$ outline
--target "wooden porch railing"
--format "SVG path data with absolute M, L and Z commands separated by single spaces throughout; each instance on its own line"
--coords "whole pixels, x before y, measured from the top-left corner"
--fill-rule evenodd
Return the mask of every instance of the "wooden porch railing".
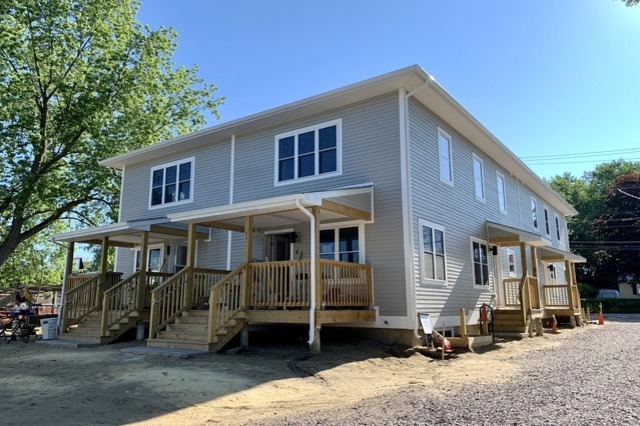
M 526 275 L 519 278 L 509 278 L 503 279 L 503 287 L 505 298 L 505 305 L 509 307 L 519 307 L 526 311 L 529 309 L 540 309 L 540 298 L 537 277 L 533 277 Z M 523 303 L 521 303 L 521 293 L 522 295 L 522 299 Z
M 192 272 L 190 267 L 185 267 L 179 272 L 151 291 L 151 314 L 149 322 L 149 339 L 156 338 L 158 333 L 175 318 L 187 309 L 186 301 L 187 287 Z
M 74 274 L 68 276 L 65 291 L 68 292 L 75 289 L 82 284 L 100 275 L 101 274 L 97 273 L 86 273 L 74 275 Z
M 373 305 L 373 287 L 372 266 L 368 265 L 327 260 L 320 260 L 322 299 L 320 302 L 321 306 L 336 307 L 365 307 Z
M 505 305 L 509 307 L 520 307 L 520 288 L 521 278 L 504 278 L 503 281 L 503 285 L 505 301 Z
M 246 309 L 246 305 L 247 273 L 249 268 L 247 264 L 244 264 L 229 274 L 210 288 L 209 295 L 209 300 L 208 339 L 209 343 L 214 343 L 217 333 L 229 323 L 240 312 Z
M 568 285 L 543 285 L 544 293 L 544 298 L 545 306 L 569 306 Z
M 102 308 L 102 314 L 101 335 L 106 336 L 109 329 L 135 311 L 141 308 L 143 309 L 150 306 L 150 295 L 152 290 L 160 285 L 174 274 L 157 272 L 146 272 L 144 290 L 142 293 L 145 300 L 139 301 L 140 270 L 128 277 L 104 292 Z
M 65 291 L 63 306 L 63 310 L 61 326 L 61 330 L 65 331 L 71 326 L 77 324 L 94 312 L 102 306 L 101 275 L 97 274 L 82 283 L 74 282 L 75 288 Z M 88 276 L 84 275 L 85 279 Z
M 209 297 L 210 290 L 214 285 L 228 275 L 231 271 L 223 270 L 204 269 L 199 268 L 194 268 L 193 271 L 192 302 L 197 303 L 202 297 Z
M 257 307 L 303 307 L 310 306 L 310 260 L 301 260 L 297 261 L 290 261 L 255 263 L 248 265 L 250 280 L 250 306 Z

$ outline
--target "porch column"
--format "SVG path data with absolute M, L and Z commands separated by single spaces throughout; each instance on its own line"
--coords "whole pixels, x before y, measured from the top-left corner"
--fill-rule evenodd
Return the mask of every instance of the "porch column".
M 251 296 L 253 293 L 252 287 L 253 283 L 253 272 L 250 265 L 253 255 L 253 216 L 246 216 L 244 220 L 245 248 L 244 256 L 246 267 L 244 290 L 244 304 L 245 308 L 249 307 L 251 303 Z
M 534 245 L 530 247 L 531 253 L 532 273 L 532 277 L 535 277 L 536 281 L 536 285 L 533 289 L 533 295 L 535 296 L 535 300 L 531 300 L 531 308 L 538 309 L 540 308 L 540 302 L 539 285 L 540 283 L 538 273 L 538 262 L 537 249 Z M 530 288 L 529 290 L 531 295 L 531 283 L 529 283 Z
M 320 243 L 320 211 L 319 207 L 311 207 L 311 213 L 314 218 L 314 242 L 315 248 L 311 250 L 314 254 L 311 260 L 315 265 L 315 323 L 314 340 L 310 348 L 312 353 L 320 353 L 321 349 L 320 334 L 321 325 L 319 316 L 318 309 L 323 309 L 323 295 L 324 287 L 320 262 L 320 251 L 319 247 Z
M 530 307 L 529 298 L 528 281 L 529 271 L 527 259 L 526 250 L 527 244 L 523 242 L 519 243 L 521 259 L 522 267 L 522 274 L 520 288 L 520 292 L 519 297 L 523 323 L 526 324 L 527 312 Z
M 568 304 L 570 309 L 575 309 L 575 303 L 573 291 L 573 287 L 575 282 L 571 261 L 565 260 L 565 268 L 566 272 L 565 276 L 565 280 L 567 283 L 567 290 Z
M 63 278 L 61 293 L 62 293 L 60 303 L 58 318 L 59 330 L 65 330 L 68 316 L 67 315 L 67 311 L 65 308 L 65 293 L 69 290 L 68 285 L 69 278 L 72 273 L 73 263 L 73 259 L 75 244 L 74 242 L 69 242 L 67 249 L 66 260 Z
M 109 237 L 102 237 L 100 265 L 99 269 L 100 273 L 100 281 L 98 285 L 98 290 L 96 294 L 95 305 L 100 307 L 102 304 L 103 294 L 105 290 L 106 282 L 107 267 L 108 263 L 108 259 Z
M 146 287 L 147 261 L 148 263 L 148 231 L 143 231 L 141 237 L 140 267 L 139 271 L 137 292 L 136 299 L 136 309 L 140 311 L 140 310 L 144 309 L 144 299 Z
M 188 268 L 187 273 L 188 275 L 185 287 L 185 292 L 183 302 L 184 308 L 191 309 L 193 302 L 193 268 L 195 268 L 196 256 L 196 235 L 197 225 L 192 223 L 188 225 L 187 259 L 187 263 L 186 267 Z

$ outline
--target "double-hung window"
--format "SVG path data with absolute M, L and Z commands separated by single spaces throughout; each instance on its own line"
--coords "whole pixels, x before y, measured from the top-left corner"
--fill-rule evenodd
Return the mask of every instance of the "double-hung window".
M 446 282 L 447 277 L 446 264 L 445 231 L 444 227 L 435 224 L 420 220 L 421 233 L 420 233 L 422 273 L 422 282 Z
M 307 180 L 341 173 L 341 119 L 336 120 L 277 135 L 275 139 L 276 164 L 275 169 L 275 181 L 276 185 L 302 180 Z
M 559 218 L 557 214 L 555 216 L 556 234 L 557 240 L 560 241 L 561 237 L 561 232 Z
M 499 208 L 501 212 L 506 214 L 507 212 L 506 190 L 505 179 L 501 173 L 497 172 L 497 184 L 498 200 Z
M 480 240 L 472 239 L 471 243 L 472 247 L 473 274 L 474 278 L 474 285 L 486 287 L 489 285 L 489 274 L 488 251 L 488 247 L 486 243 Z
M 438 129 L 439 164 L 440 175 L 440 179 L 444 182 L 452 184 L 453 183 L 452 154 L 451 137 L 447 133 L 440 129 Z
M 545 206 L 543 207 L 545 226 L 545 230 L 547 235 L 550 235 L 551 226 L 550 223 L 550 217 L 548 208 Z
M 360 253 L 361 249 L 361 245 L 358 226 L 324 229 L 320 230 L 320 257 L 323 259 L 355 263 L 360 263 L 361 258 Z
M 532 213 L 533 227 L 538 230 L 538 219 L 537 202 L 535 198 L 531 197 L 531 207 Z
M 483 201 L 485 200 L 484 178 L 483 165 L 483 161 L 478 157 L 474 153 L 473 158 L 473 171 L 474 179 L 475 195 L 476 199 Z
M 150 208 L 158 207 L 192 201 L 193 193 L 193 175 L 194 157 L 191 158 L 173 162 L 154 167 L 151 170 Z

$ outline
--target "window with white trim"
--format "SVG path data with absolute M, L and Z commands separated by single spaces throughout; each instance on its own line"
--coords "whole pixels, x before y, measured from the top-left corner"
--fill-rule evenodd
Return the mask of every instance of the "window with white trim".
M 531 205 L 532 213 L 533 227 L 538 230 L 538 217 L 537 206 L 537 202 L 535 198 L 531 197 Z
M 473 167 L 474 183 L 475 195 L 476 199 L 483 201 L 485 200 L 484 178 L 483 165 L 483 161 L 477 156 L 473 153 Z
M 483 241 L 472 238 L 471 244 L 472 252 L 473 271 L 474 283 L 475 286 L 487 287 L 489 284 L 489 273 L 488 250 L 488 245 Z
M 325 229 L 320 230 L 320 257 L 323 259 L 355 263 L 360 263 L 361 259 L 361 249 L 360 226 L 351 226 L 348 227 Z
M 191 202 L 193 198 L 193 180 L 194 156 L 187 159 L 176 161 L 151 168 L 151 176 L 149 204 L 150 208 L 154 208 L 186 202 Z
M 557 214 L 555 216 L 556 234 L 557 240 L 560 241 L 561 237 L 561 232 L 559 218 Z
M 436 282 L 445 283 L 447 278 L 446 263 L 445 232 L 444 227 L 426 221 L 420 220 L 420 238 L 422 273 L 421 274 L 423 282 Z
M 449 183 L 453 183 L 452 157 L 452 153 L 451 138 L 447 133 L 440 129 L 438 129 L 439 164 L 440 175 L 440 179 L 445 182 Z
M 551 226 L 550 223 L 550 217 L 548 208 L 545 206 L 543 207 L 545 226 L 545 230 L 547 235 L 550 235 Z
M 275 136 L 275 150 L 276 154 L 275 175 L 275 185 L 334 175 L 341 173 L 341 119 L 339 119 L 281 134 Z
M 499 172 L 497 172 L 497 181 L 498 201 L 499 207 L 501 212 L 506 214 L 507 212 L 506 188 L 504 176 Z

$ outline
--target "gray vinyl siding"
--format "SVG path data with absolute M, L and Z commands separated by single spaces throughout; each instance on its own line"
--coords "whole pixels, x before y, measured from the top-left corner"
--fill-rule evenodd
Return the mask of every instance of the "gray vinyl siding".
M 116 249 L 116 258 L 114 267 L 115 271 L 122 272 L 123 274 L 123 278 L 125 278 L 133 273 L 134 269 L 134 259 L 133 250 L 128 248 L 118 247 Z
M 335 189 L 365 183 L 373 183 L 375 204 L 374 214 L 375 223 L 366 225 L 366 262 L 374 266 L 375 287 L 374 296 L 382 316 L 407 315 L 402 232 L 402 212 L 398 93 L 392 93 L 335 110 L 328 111 L 254 132 L 235 136 L 235 147 L 233 203 L 305 192 Z M 184 151 L 177 150 L 170 155 L 127 167 L 123 184 L 122 221 L 138 219 L 163 217 L 170 213 L 229 204 L 231 140 L 212 141 L 194 150 Z M 337 119 L 342 120 L 342 174 L 303 182 L 296 182 L 279 186 L 274 184 L 275 152 L 275 135 Z M 195 156 L 193 202 L 174 206 L 149 209 L 150 168 L 185 158 Z M 212 242 L 198 242 L 198 267 L 226 267 L 228 233 L 216 231 Z M 244 262 L 244 235 L 231 232 L 231 270 Z M 290 225 L 300 229 L 301 239 L 295 244 L 303 253 L 303 258 L 309 258 L 308 223 Z M 354 196 L 340 201 L 347 205 L 369 211 L 371 207 L 369 197 Z M 265 256 L 262 247 L 263 237 L 255 237 L 253 259 L 261 259 Z
M 418 312 L 438 313 L 442 315 L 457 315 L 460 308 L 474 310 L 484 303 L 490 303 L 499 274 L 494 270 L 495 260 L 489 253 L 490 285 L 485 288 L 474 287 L 471 245 L 471 237 L 487 242 L 486 220 L 544 235 L 553 247 L 566 249 L 566 223 L 559 214 L 560 223 L 563 228 L 562 241 L 558 241 L 555 234 L 555 216 L 558 212 L 549 207 L 551 226 L 549 238 L 544 231 L 544 200 L 504 170 L 487 155 L 461 136 L 432 112 L 412 100 L 409 104 L 409 149 L 411 173 L 411 193 L 414 254 L 413 261 L 413 277 L 415 288 L 416 305 Z M 448 280 L 445 285 L 422 282 L 421 274 L 420 219 L 445 227 L 445 239 Z M 441 181 L 439 173 L 438 126 L 451 136 L 453 167 L 453 185 Z M 485 192 L 485 201 L 476 199 L 474 190 L 473 159 L 474 154 L 482 160 Z M 504 176 L 507 207 L 506 215 L 499 210 L 497 184 L 497 171 Z M 537 198 L 539 222 L 538 230 L 533 228 L 530 196 Z M 518 247 L 512 247 L 515 253 L 518 275 L 523 271 Z M 503 277 L 509 277 L 506 256 L 500 256 Z

